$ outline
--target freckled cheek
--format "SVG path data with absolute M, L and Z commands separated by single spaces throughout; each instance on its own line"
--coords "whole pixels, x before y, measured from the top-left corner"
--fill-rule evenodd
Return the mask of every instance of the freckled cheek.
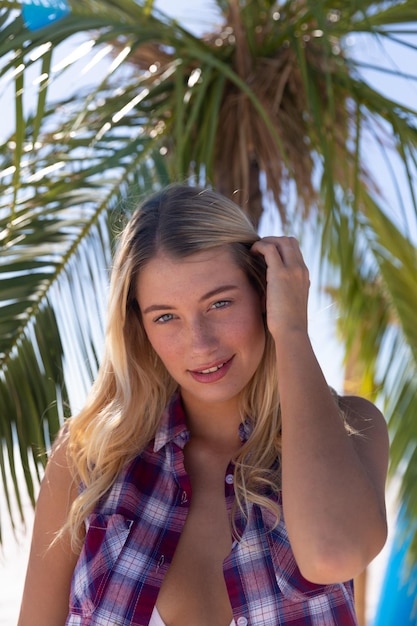
M 262 355 L 265 348 L 266 336 L 265 329 L 262 318 L 259 320 L 257 319 L 253 321 L 252 328 L 249 334 L 250 338 L 249 341 L 252 345 L 254 352 L 254 356 L 258 353 Z
M 156 338 L 149 334 L 148 333 L 148 338 L 154 350 L 169 370 L 171 364 L 177 360 L 181 353 L 181 350 L 178 342 L 175 337 L 160 337 Z
M 260 340 L 264 339 L 265 335 L 265 330 L 263 322 L 262 317 L 256 318 L 249 316 L 248 317 L 239 319 L 235 324 L 230 327 L 229 336 L 232 334 L 239 338 L 243 341 Z

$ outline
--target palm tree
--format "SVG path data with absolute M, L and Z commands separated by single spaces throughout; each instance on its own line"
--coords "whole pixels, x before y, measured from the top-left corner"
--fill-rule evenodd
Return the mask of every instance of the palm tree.
M 417 212 L 413 189 L 416 164 L 416 112 L 381 94 L 361 77 L 364 63 L 349 54 L 348 37 L 355 33 L 415 48 L 403 35 L 416 33 L 417 9 L 414 0 L 399 2 L 356 0 L 217 0 L 219 25 L 199 37 L 159 11 L 151 0 L 71 0 L 66 17 L 38 29 L 21 16 L 19 3 L 4 0 L 0 12 L 0 79 L 15 86 L 15 124 L 0 150 L 0 304 L 0 437 L 0 464 L 6 496 L 11 497 L 10 478 L 18 500 L 21 491 L 14 473 L 16 441 L 30 494 L 41 470 L 39 452 L 49 445 L 64 417 L 70 413 L 68 388 L 88 385 L 97 370 L 103 334 L 101 308 L 114 237 L 138 197 L 174 179 L 210 184 L 239 201 L 257 224 L 266 202 L 273 201 L 284 228 L 300 233 L 313 232 L 321 252 L 323 278 L 340 310 L 340 332 L 348 357 L 362 365 L 362 390 L 384 401 L 393 440 L 392 471 L 403 470 L 402 495 L 411 519 L 417 519 L 417 420 L 417 334 L 414 314 L 417 309 L 416 250 L 408 227 L 415 229 Z M 392 152 L 398 154 L 409 184 L 407 222 L 390 213 L 366 165 L 366 145 L 372 140 L 390 162 Z M 57 80 L 63 81 L 76 65 L 74 55 L 55 61 L 76 35 L 76 56 L 98 73 L 93 86 L 59 96 L 52 88 Z M 29 109 L 25 96 L 34 75 L 36 107 Z M 407 201 L 399 193 L 399 207 Z M 412 552 L 417 558 L 417 538 Z

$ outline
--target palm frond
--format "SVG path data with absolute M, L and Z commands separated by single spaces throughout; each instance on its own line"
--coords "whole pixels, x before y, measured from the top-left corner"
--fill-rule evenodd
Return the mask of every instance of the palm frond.
M 20 134 L 14 133 L 0 148 L 0 162 L 2 171 L 0 212 L 1 264 L 0 299 L 1 303 L 0 376 L 1 387 L 0 404 L 2 448 L 0 462 L 10 512 L 10 485 L 5 476 L 10 475 L 19 510 L 22 515 L 18 485 L 15 473 L 15 443 L 19 442 L 19 453 L 29 494 L 34 499 L 34 481 L 39 478 L 40 453 L 49 447 L 63 419 L 70 411 L 66 379 L 74 402 L 81 401 L 97 371 L 103 335 L 102 303 L 111 259 L 111 241 L 114 236 L 114 220 L 109 217 L 114 209 L 119 214 L 130 184 L 153 185 L 156 177 L 167 177 L 167 171 L 161 166 L 159 152 L 152 158 L 155 145 L 146 137 L 121 132 L 120 123 L 114 135 L 97 140 L 103 119 L 88 127 L 82 126 L 82 110 L 70 99 L 61 105 L 75 114 L 75 119 L 67 125 L 58 121 L 56 130 L 50 122 L 56 111 L 41 97 L 35 115 L 17 117 Z M 95 151 L 91 150 L 91 141 L 95 140 Z M 45 131 L 45 124 L 53 129 Z M 70 371 L 75 367 L 78 375 Z
M 415 0 L 399 2 L 346 0 L 254 1 L 218 0 L 220 15 L 218 28 L 199 37 L 154 8 L 152 1 L 70 0 L 71 13 L 60 21 L 36 31 L 28 31 L 14 2 L 6 2 L 0 17 L 0 81 L 14 88 L 16 127 L 0 148 L 0 314 L 0 366 L 2 386 L 2 437 L 9 445 L 0 462 L 3 479 L 21 414 L 27 418 L 18 434 L 23 462 L 27 464 L 26 450 L 46 444 L 66 411 L 67 391 L 73 385 L 84 390 L 97 371 L 104 321 L 97 333 L 94 321 L 100 318 L 114 227 L 114 215 L 129 193 L 139 194 L 171 180 L 189 180 L 214 185 L 240 202 L 257 223 L 264 204 L 259 181 L 261 172 L 285 227 L 292 222 L 311 228 L 321 237 L 323 268 L 331 268 L 334 294 L 341 307 L 341 331 L 347 349 L 363 364 L 363 388 L 384 394 L 388 388 L 387 412 L 393 435 L 393 467 L 413 458 L 416 439 L 409 411 L 414 409 L 413 393 L 417 341 L 411 316 L 415 308 L 415 250 L 405 228 L 416 226 L 416 110 L 383 95 L 363 78 L 364 62 L 350 54 L 347 37 L 370 35 L 378 42 L 395 41 L 411 46 L 400 33 L 417 33 Z M 366 146 L 372 142 L 390 164 L 394 154 L 403 167 L 411 207 L 397 186 L 403 221 L 389 211 L 366 158 Z M 57 97 L 53 92 L 56 79 L 64 80 L 80 62 L 98 72 L 93 86 Z M 25 387 L 21 408 L 13 399 L 25 366 L 35 373 L 34 358 L 40 370 Z M 49 362 L 41 321 L 54 315 L 53 361 Z M 55 394 L 36 395 L 37 386 L 43 385 L 42 372 L 54 372 Z M 56 54 L 82 33 L 89 39 L 72 51 L 57 65 Z M 28 110 L 25 98 L 33 72 L 39 72 L 33 110 Z M 57 400 L 57 412 L 46 429 L 40 417 Z M 404 473 L 405 501 L 413 493 L 411 468 Z M 76 362 L 80 374 L 76 384 L 67 377 L 68 363 Z M 33 353 L 23 347 L 34 336 Z M 395 378 L 390 375 L 390 367 L 399 373 Z M 107 53 L 108 63 L 99 64 Z
M 0 462 L 6 498 L 11 518 L 13 506 L 11 506 L 10 485 L 6 475 L 10 475 L 20 515 L 23 520 L 23 513 L 18 482 L 15 470 L 15 452 L 17 443 L 29 496 L 33 504 L 35 497 L 33 467 L 37 478 L 39 478 L 39 466 L 45 462 L 44 452 L 57 433 L 68 403 L 63 374 L 63 357 L 60 337 L 54 313 L 46 301 L 40 305 L 36 316 L 25 325 L 13 352 L 3 364 L 0 374 L 0 436 L 2 443 L 0 450 Z M 59 396 L 56 387 L 60 387 Z
M 335 287 L 330 292 L 337 304 L 339 312 L 338 324 L 339 334 L 345 345 L 347 362 L 355 364 L 359 378 L 352 381 L 354 390 L 374 400 L 378 398 L 384 406 L 389 423 L 391 438 L 390 475 L 401 474 L 401 493 L 411 530 L 415 520 L 417 491 L 414 466 L 417 450 L 416 390 L 417 370 L 417 333 L 415 325 L 415 313 L 417 305 L 417 254 L 414 244 L 391 221 L 363 186 L 358 191 L 358 201 L 362 211 L 355 225 L 356 237 L 348 237 L 341 227 L 349 212 L 343 217 L 342 211 L 339 225 L 332 225 L 339 233 L 341 263 L 334 263 L 330 269 Z M 413 559 L 417 553 L 417 541 L 413 540 L 410 548 Z

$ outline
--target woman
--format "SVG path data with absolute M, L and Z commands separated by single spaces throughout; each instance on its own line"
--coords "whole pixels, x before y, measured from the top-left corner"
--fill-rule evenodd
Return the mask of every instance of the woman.
M 311 348 L 307 332 L 308 273 L 296 240 L 284 237 L 259 238 L 242 211 L 230 201 L 209 190 L 173 185 L 147 201 L 133 216 L 122 237 L 112 274 L 105 356 L 84 410 L 67 423 L 51 456 L 40 493 L 19 626 L 154 625 L 164 626 L 356 625 L 351 581 L 380 551 L 387 537 L 384 493 L 388 448 L 385 420 L 373 404 L 356 397 L 337 398 L 328 387 Z

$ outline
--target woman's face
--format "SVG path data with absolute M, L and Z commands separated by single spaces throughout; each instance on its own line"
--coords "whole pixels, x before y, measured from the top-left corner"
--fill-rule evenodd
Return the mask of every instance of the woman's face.
M 161 252 L 146 265 L 139 275 L 136 287 L 137 297 L 143 320 L 144 327 L 150 342 L 172 377 L 178 383 L 186 408 L 195 407 L 201 408 L 203 403 L 215 403 L 229 409 L 236 408 L 238 395 L 253 376 L 263 355 L 265 344 L 265 334 L 260 296 L 252 286 L 243 270 L 236 263 L 228 246 L 221 246 L 212 250 L 196 253 L 183 259 L 175 259 Z

